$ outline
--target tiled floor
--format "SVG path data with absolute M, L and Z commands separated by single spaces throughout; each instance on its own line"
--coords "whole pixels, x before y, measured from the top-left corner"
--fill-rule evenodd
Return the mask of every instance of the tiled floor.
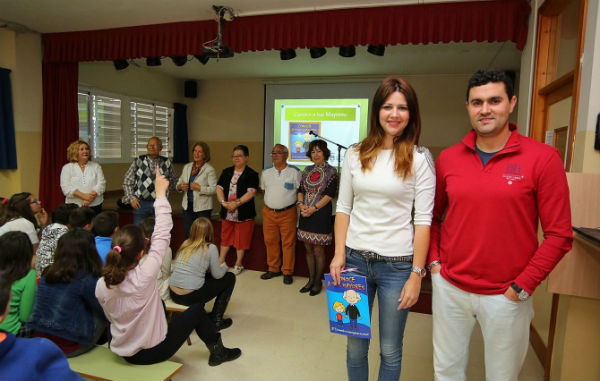
M 221 332 L 225 346 L 241 348 L 243 353 L 239 359 L 216 367 L 208 366 L 208 350 L 195 334 L 192 335 L 192 346 L 184 345 L 172 359 L 184 364 L 183 368 L 173 380 L 346 380 L 345 349 L 346 341 L 344 336 L 329 333 L 325 292 L 313 297 L 297 292 L 306 283 L 306 278 L 295 277 L 293 285 L 284 285 L 281 277 L 265 281 L 259 278 L 261 273 L 247 270 L 240 274 L 227 314 L 234 322 L 233 326 Z M 431 331 L 432 320 L 430 315 L 410 312 L 405 333 L 404 350 L 401 380 L 433 380 Z M 476 328 L 472 340 L 467 379 L 474 380 L 485 379 L 483 360 L 483 345 L 480 331 Z M 521 375 L 521 380 L 543 380 L 543 368 L 530 347 Z M 370 354 L 370 379 L 376 379 L 379 365 L 379 344 L 376 338 L 372 340 Z M 375 324 L 373 337 L 379 336 Z

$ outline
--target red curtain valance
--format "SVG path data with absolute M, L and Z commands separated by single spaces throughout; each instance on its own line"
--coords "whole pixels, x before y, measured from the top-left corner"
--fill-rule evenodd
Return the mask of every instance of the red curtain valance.
M 244 17 L 240 17 L 225 23 L 223 34 L 224 44 L 238 52 L 293 48 L 328 47 L 347 45 L 383 44 L 388 45 L 483 41 L 511 41 L 516 43 L 518 49 L 523 49 L 527 36 L 530 7 L 526 0 L 488 1 L 411 5 L 324 11 Z M 194 54 L 201 54 L 202 44 L 216 37 L 218 24 L 213 20 L 205 20 L 91 31 L 43 34 L 44 62 L 70 62 Z

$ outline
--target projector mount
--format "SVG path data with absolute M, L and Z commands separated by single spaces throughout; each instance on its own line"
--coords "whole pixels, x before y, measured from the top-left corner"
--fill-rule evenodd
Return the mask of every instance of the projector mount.
M 216 14 L 218 26 L 217 37 L 214 39 L 203 44 L 202 56 L 213 58 L 229 58 L 234 56 L 234 52 L 228 47 L 223 44 L 222 31 L 223 25 L 225 21 L 232 21 L 235 17 L 234 10 L 230 7 L 213 5 L 212 7 Z

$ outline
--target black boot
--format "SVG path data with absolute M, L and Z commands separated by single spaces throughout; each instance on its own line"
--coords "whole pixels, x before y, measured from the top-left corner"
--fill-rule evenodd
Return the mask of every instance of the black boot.
M 231 361 L 236 359 L 241 356 L 241 350 L 238 348 L 227 348 L 223 346 L 222 340 L 220 336 L 216 343 L 207 346 L 210 352 L 209 362 L 208 362 L 210 366 L 217 366 L 224 362 Z
M 227 307 L 232 294 L 235 282 L 235 276 L 232 276 L 232 283 L 231 287 L 226 288 L 219 294 L 215 300 L 212 311 L 209 315 L 211 319 L 215 324 L 217 331 L 228 328 L 232 325 L 232 319 L 228 318 L 224 318 L 224 314 Z

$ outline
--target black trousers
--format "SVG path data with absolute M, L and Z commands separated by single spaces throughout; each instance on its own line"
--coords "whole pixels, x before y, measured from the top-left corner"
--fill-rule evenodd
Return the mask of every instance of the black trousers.
M 216 343 L 220 337 L 220 333 L 216 330 L 215 325 L 210 319 L 204 309 L 203 304 L 197 303 L 192 305 L 185 311 L 178 315 L 169 323 L 167 335 L 162 342 L 151 348 L 141 350 L 133 356 L 123 358 L 128 362 L 140 365 L 146 365 L 166 361 L 174 355 L 184 343 L 194 329 L 200 338 L 207 346 Z
M 170 290 L 171 299 L 176 303 L 189 306 L 196 303 L 201 303 L 203 304 L 222 294 L 229 296 L 233 291 L 235 285 L 236 279 L 235 275 L 228 271 L 221 279 L 214 279 L 208 271 L 205 275 L 205 283 L 201 288 L 185 295 L 179 295 Z

